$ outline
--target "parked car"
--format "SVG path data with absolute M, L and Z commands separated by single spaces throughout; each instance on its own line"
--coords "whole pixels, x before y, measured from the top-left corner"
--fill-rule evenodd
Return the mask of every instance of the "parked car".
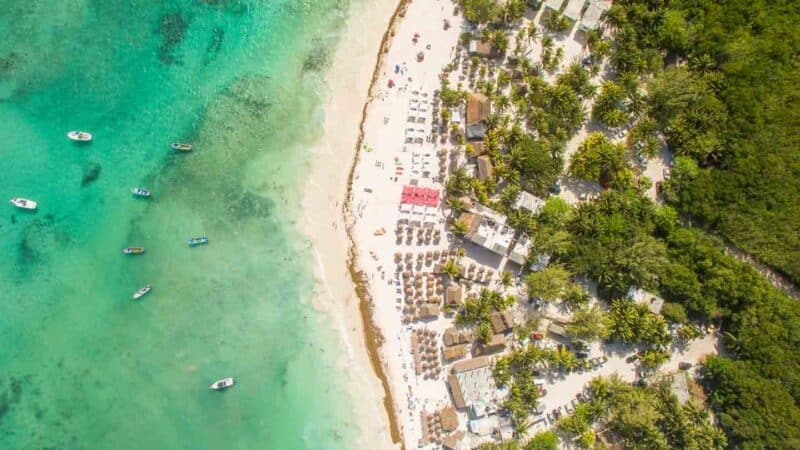
M 580 359 L 584 359 L 588 358 L 588 353 L 583 351 L 579 351 L 575 352 L 576 357 Z
M 686 362 L 680 362 L 678 366 L 679 369 L 682 370 L 687 370 L 692 368 L 692 363 Z
M 632 355 L 628 357 L 627 357 L 625 361 L 628 363 L 633 363 L 637 361 L 639 357 L 638 355 Z
M 659 195 L 661 195 L 663 191 L 663 184 L 661 181 L 657 181 L 655 184 L 656 192 Z

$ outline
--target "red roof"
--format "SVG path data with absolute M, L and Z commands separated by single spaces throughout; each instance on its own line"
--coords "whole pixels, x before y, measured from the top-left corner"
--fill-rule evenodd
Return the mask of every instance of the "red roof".
M 402 203 L 435 207 L 438 206 L 439 196 L 439 190 L 406 185 L 404 186 L 401 199 Z

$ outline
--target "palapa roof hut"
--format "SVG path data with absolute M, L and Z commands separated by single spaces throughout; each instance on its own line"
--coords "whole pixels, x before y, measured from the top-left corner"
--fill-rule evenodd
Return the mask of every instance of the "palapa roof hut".
M 477 231 L 479 229 L 481 221 L 481 217 L 480 215 L 468 212 L 463 212 L 460 216 L 458 220 L 466 223 L 467 227 L 467 231 L 466 236 L 471 238 Z
M 425 319 L 434 318 L 438 317 L 440 309 L 438 305 L 432 304 L 424 304 L 419 309 L 419 317 Z
M 440 410 L 439 414 L 441 425 L 442 430 L 448 433 L 457 429 L 459 424 L 458 417 L 455 408 L 451 406 L 449 406 Z
M 483 139 L 487 130 L 485 121 L 491 112 L 490 100 L 485 95 L 478 93 L 473 93 L 468 100 L 466 114 L 466 138 L 471 141 Z
M 469 343 L 471 341 L 472 337 L 470 332 L 466 330 L 459 330 L 455 327 L 451 327 L 446 329 L 443 335 L 443 342 L 445 346 L 450 346 Z
M 502 315 L 498 312 L 493 312 L 489 317 L 493 330 L 495 334 L 502 334 L 510 331 L 510 327 L 506 323 Z
M 467 344 L 460 344 L 455 346 L 447 347 L 442 348 L 444 359 L 449 361 L 466 357 L 468 353 L 468 348 Z
M 505 335 L 500 334 L 496 334 L 486 343 L 475 347 L 475 355 L 486 355 L 504 350 L 506 346 L 506 339 Z
M 488 155 L 484 155 L 477 158 L 477 165 L 478 179 L 481 181 L 485 181 L 488 179 L 492 179 L 494 171 L 494 167 L 491 160 Z
M 464 431 L 458 431 L 446 437 L 442 441 L 442 448 L 445 450 L 461 450 L 462 448 L 461 443 L 464 437 Z
M 453 283 L 449 285 L 446 290 L 445 295 L 445 303 L 449 305 L 460 305 L 462 302 L 462 289 L 461 285 Z
M 491 42 L 478 39 L 474 39 L 469 42 L 468 53 L 469 51 L 470 56 L 485 57 L 491 57 L 493 54 L 493 48 Z

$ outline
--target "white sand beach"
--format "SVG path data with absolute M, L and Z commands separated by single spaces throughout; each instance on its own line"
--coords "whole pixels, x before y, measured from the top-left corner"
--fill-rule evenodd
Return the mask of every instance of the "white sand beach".
M 357 448 L 390 449 L 400 448 L 391 441 L 388 418 L 383 402 L 384 392 L 367 355 L 358 301 L 346 264 L 349 246 L 342 220 L 342 205 L 347 188 L 347 178 L 354 155 L 359 126 L 381 40 L 397 4 L 397 0 L 365 0 L 355 2 L 351 7 L 351 14 L 333 60 L 328 76 L 328 101 L 325 107 L 325 135 L 311 151 L 313 161 L 303 201 L 303 228 L 311 243 L 316 259 L 316 275 L 320 289 L 313 306 L 329 315 L 335 328 L 339 331 L 348 354 L 340 362 L 342 372 L 346 373 L 350 382 L 346 387 L 354 400 L 361 438 Z

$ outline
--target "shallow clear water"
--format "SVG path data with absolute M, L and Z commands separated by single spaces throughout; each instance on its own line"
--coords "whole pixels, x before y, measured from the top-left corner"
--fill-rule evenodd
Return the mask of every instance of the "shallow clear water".
M 122 0 L 4 0 L 0 5 L 0 91 L 0 218 L 0 448 L 162 449 L 350 449 L 355 435 L 349 397 L 342 392 L 334 361 L 343 353 L 339 337 L 309 305 L 314 286 L 309 248 L 295 225 L 309 161 L 306 149 L 318 138 L 322 123 L 320 105 L 323 78 L 350 4 L 346 1 Z M 14 195 L 38 200 L 40 210 L 30 215 L 6 203 Z M 208 391 L 208 383 L 225 376 L 235 376 L 241 384 L 223 393 Z M 88 145 L 75 145 L 64 134 L 74 128 L 93 132 L 96 139 Z M 195 151 L 179 155 L 168 148 L 171 141 L 192 141 Z M 135 199 L 128 190 L 137 185 L 153 190 L 152 200 Z M 154 291 L 136 303 L 130 299 L 133 291 L 150 283 Z M 127 245 L 144 245 L 146 254 L 126 257 L 120 250 Z M 208 246 L 188 248 L 186 238 L 209 235 Z

